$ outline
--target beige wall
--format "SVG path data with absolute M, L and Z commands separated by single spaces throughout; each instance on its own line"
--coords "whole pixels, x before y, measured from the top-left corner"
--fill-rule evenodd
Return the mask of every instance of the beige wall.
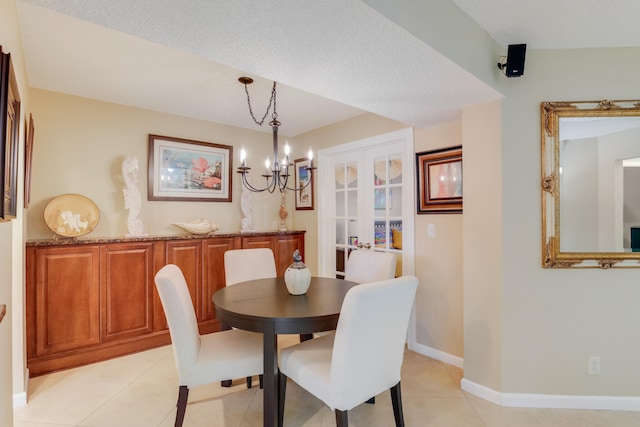
M 500 101 L 472 107 L 464 110 L 462 124 L 464 201 L 463 234 L 464 326 L 464 373 L 465 379 L 498 391 L 502 391 L 502 359 L 504 316 L 502 305 L 503 297 L 503 199 L 500 189 L 502 185 L 500 117 Z
M 465 210 L 463 217 L 464 279 L 464 337 L 465 379 L 499 392 L 558 395 L 640 396 L 640 371 L 635 360 L 640 348 L 635 337 L 640 327 L 637 305 L 640 295 L 640 269 L 593 270 L 541 269 L 540 103 L 544 101 L 568 101 L 640 98 L 637 71 L 640 67 L 640 48 L 584 49 L 545 51 L 528 50 L 524 77 L 505 78 L 495 65 L 507 49 L 488 39 L 486 32 L 448 1 L 438 1 L 428 6 L 418 0 L 403 1 L 401 7 L 391 6 L 380 0 L 365 0 L 371 5 L 500 92 L 505 96 L 497 112 L 494 103 L 467 108 L 463 113 L 462 121 L 464 154 Z M 602 374 L 597 377 L 586 375 L 587 359 L 591 354 L 602 358 Z
M 420 288 L 416 298 L 416 343 L 459 358 L 464 358 L 463 341 L 463 262 L 463 214 L 424 214 L 415 216 L 415 272 L 420 281 Z M 461 122 L 430 129 L 418 129 L 414 131 L 415 151 L 419 152 L 463 144 Z M 435 225 L 435 238 L 427 238 L 427 228 L 429 224 Z M 463 147 L 463 170 L 466 170 L 466 147 Z M 464 192 L 466 201 L 467 184 L 464 180 Z
M 640 375 L 633 356 L 640 351 L 635 335 L 640 327 L 636 301 L 640 298 L 640 269 L 578 269 L 542 269 L 540 158 L 540 103 L 544 101 L 561 101 L 607 99 L 638 99 L 640 95 L 633 70 L 640 66 L 640 49 L 631 49 L 586 49 L 571 51 L 530 51 L 527 55 L 527 72 L 519 79 L 505 79 L 502 88 L 507 97 L 500 103 L 464 109 L 462 122 L 465 162 L 464 175 L 465 183 L 464 246 L 464 337 L 465 379 L 498 392 L 508 401 L 510 394 L 588 396 L 639 396 Z M 602 357 L 602 374 L 596 377 L 587 375 L 587 360 L 590 355 Z M 578 405 L 586 405 L 585 401 L 577 400 Z M 614 71 L 609 64 L 617 64 Z
M 640 396 L 640 371 L 637 367 L 637 355 L 640 351 L 640 345 L 635 338 L 640 328 L 637 302 L 640 298 L 640 269 L 586 269 L 574 270 L 541 268 L 540 135 L 540 102 L 615 99 L 640 99 L 636 70 L 640 69 L 640 48 L 616 49 L 581 49 L 561 51 L 528 51 L 525 76 L 518 79 L 505 79 L 506 98 L 502 106 L 502 137 L 501 160 L 492 161 L 487 167 L 501 167 L 503 263 L 503 381 L 502 390 L 506 392 L 584 395 Z M 589 355 L 600 356 L 602 360 L 602 375 L 595 377 L 586 375 Z M 475 356 L 465 346 L 465 360 Z M 487 277 L 483 282 L 489 287 L 492 278 Z
M 151 235 L 185 234 L 183 230 L 170 224 L 177 222 L 186 222 L 202 217 L 209 217 L 220 225 L 220 232 L 239 232 L 242 215 L 239 202 L 241 186 L 235 169 L 239 162 L 239 149 L 243 144 L 249 153 L 248 166 L 253 167 L 254 184 L 260 184 L 264 159 L 272 148 L 270 134 L 160 113 L 51 92 L 34 89 L 32 93 L 34 122 L 36 127 L 34 145 L 31 206 L 27 212 L 28 239 L 51 238 L 52 234 L 44 222 L 43 213 L 46 205 L 53 197 L 67 193 L 77 193 L 87 196 L 99 206 L 101 216 L 97 227 L 87 236 L 96 237 L 122 236 L 127 233 L 127 217 L 122 190 L 124 186 L 121 169 L 122 161 L 129 156 L 136 156 L 139 163 L 138 186 L 143 198 L 140 218 L 144 221 L 146 231 Z M 147 200 L 147 168 L 148 133 L 234 146 L 233 193 L 233 202 L 176 202 Z M 278 218 L 280 194 L 259 193 L 253 195 L 253 223 L 256 230 L 269 230 Z M 304 150 L 298 150 L 294 139 L 290 139 L 293 149 L 293 156 L 303 157 Z M 288 211 L 292 213 L 292 197 L 287 196 Z M 287 224 L 292 225 L 292 215 L 287 218 Z
M 462 316 L 462 215 L 448 214 L 444 215 L 415 215 L 415 273 L 420 281 L 416 304 L 416 343 L 420 346 L 426 346 L 429 353 L 433 350 L 461 358 L 463 357 Z M 301 146 L 311 145 L 319 148 L 323 148 L 346 143 L 406 128 L 407 125 L 371 114 L 365 114 L 358 117 L 299 136 L 297 140 Z M 458 145 L 462 143 L 460 123 L 455 123 L 431 129 L 414 129 L 414 146 L 416 152 Z M 296 212 L 294 227 L 307 230 L 307 259 L 313 271 L 317 271 L 318 242 L 317 237 L 317 210 Z M 434 224 L 436 228 L 436 239 L 426 239 L 428 223 Z

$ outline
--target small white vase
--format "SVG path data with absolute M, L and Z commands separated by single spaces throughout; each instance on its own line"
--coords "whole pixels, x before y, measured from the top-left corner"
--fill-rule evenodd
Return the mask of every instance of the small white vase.
M 285 283 L 288 291 L 291 295 L 303 295 L 308 291 L 311 279 L 311 272 L 301 260 L 298 249 L 296 250 L 293 257 L 294 261 L 286 270 L 284 276 Z

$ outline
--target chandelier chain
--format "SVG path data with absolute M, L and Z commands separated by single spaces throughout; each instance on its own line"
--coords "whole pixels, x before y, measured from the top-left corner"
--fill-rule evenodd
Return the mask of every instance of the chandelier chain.
M 247 95 L 247 100 L 250 114 L 252 118 L 257 125 L 262 126 L 262 125 L 270 110 L 273 104 L 273 111 L 272 118 L 275 122 L 277 120 L 276 103 L 276 83 L 274 80 L 271 96 L 268 107 L 260 121 L 257 120 L 253 112 L 253 111 L 248 90 L 247 83 L 244 83 L 246 95 Z
M 304 184 L 300 183 L 290 186 L 289 179 L 292 175 L 289 169 L 294 166 L 289 157 L 289 147 L 286 143 L 285 150 L 285 156 L 279 160 L 278 149 L 278 130 L 280 123 L 277 119 L 276 81 L 274 81 L 268 107 L 261 120 L 257 120 L 254 114 L 247 85 L 253 83 L 253 79 L 246 77 L 241 77 L 237 80 L 245 85 L 245 90 L 247 97 L 247 101 L 251 117 L 257 125 L 262 126 L 273 105 L 272 121 L 268 124 L 271 125 L 273 138 L 273 155 L 272 164 L 268 156 L 265 165 L 265 171 L 262 175 L 266 180 L 266 186 L 261 188 L 257 188 L 251 185 L 247 177 L 251 168 L 246 166 L 246 153 L 243 146 L 241 153 L 241 164 L 238 168 L 237 172 L 241 175 L 241 180 L 244 187 L 253 192 L 258 192 L 267 191 L 272 194 L 277 188 L 283 195 L 286 190 L 297 192 L 302 192 L 310 186 L 312 181 L 312 173 L 316 168 L 313 166 L 311 149 L 309 152 L 309 165 L 299 169 L 308 171 L 308 178 Z

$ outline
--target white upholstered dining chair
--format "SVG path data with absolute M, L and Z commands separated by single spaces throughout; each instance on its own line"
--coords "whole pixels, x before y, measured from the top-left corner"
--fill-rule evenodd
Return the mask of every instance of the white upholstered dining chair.
M 359 249 L 351 252 L 348 258 L 345 270 L 345 275 L 344 279 L 350 281 L 357 283 L 364 283 L 391 279 L 395 277 L 396 269 L 396 254 L 385 252 L 378 252 L 368 249 Z M 327 332 L 317 332 L 313 336 L 318 337 L 333 333 L 333 331 Z M 371 404 L 375 401 L 372 397 Z
M 272 250 L 268 248 L 253 248 L 249 249 L 243 249 L 229 250 L 224 253 L 224 258 L 225 280 L 227 286 L 244 281 L 266 278 L 275 278 L 277 275 L 274 255 Z
M 345 280 L 352 281 L 358 283 L 366 283 L 394 278 L 396 271 L 396 254 L 388 252 L 378 252 L 371 249 L 359 249 L 351 252 L 347 261 L 345 271 Z
M 270 248 L 251 248 L 247 249 L 241 249 L 229 250 L 224 253 L 225 284 L 228 286 L 244 281 L 268 278 L 274 278 L 277 276 L 274 253 Z M 246 377 L 247 388 L 251 388 L 252 384 L 252 377 Z M 221 385 L 230 387 L 231 381 L 225 380 Z M 260 385 L 262 388 L 262 375 L 260 378 Z
M 409 319 L 416 293 L 418 281 L 415 276 L 403 276 L 398 278 L 363 284 L 351 288 L 345 297 L 335 334 L 327 335 L 282 349 L 279 356 L 279 425 L 283 422 L 287 377 L 321 400 L 335 412 L 337 427 L 348 427 L 347 411 L 390 388 L 396 427 L 404 426 L 401 397 L 400 376 Z
M 183 422 L 190 388 L 197 386 L 220 381 L 230 377 L 246 377 L 263 373 L 263 339 L 261 334 L 239 330 L 229 330 L 203 335 L 199 334 L 196 316 L 186 281 L 181 270 L 176 265 L 170 264 L 165 266 L 155 275 L 155 281 L 165 314 L 169 328 L 175 361 L 179 377 L 179 388 L 175 426 L 180 427 Z

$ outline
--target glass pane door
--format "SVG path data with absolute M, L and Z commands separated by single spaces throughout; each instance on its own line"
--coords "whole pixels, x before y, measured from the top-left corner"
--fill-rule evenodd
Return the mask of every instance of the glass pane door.
M 402 166 L 402 157 L 397 154 L 383 154 L 373 157 L 372 189 L 373 193 L 373 223 L 374 249 L 380 251 L 402 251 L 402 211 L 403 202 L 402 185 L 403 181 Z
M 335 214 L 334 218 L 335 228 L 335 255 L 336 277 L 343 278 L 345 269 L 346 261 L 350 252 L 358 246 L 360 233 L 359 213 L 359 186 L 358 173 L 359 169 L 357 160 L 346 161 L 336 163 L 334 168 L 335 180 Z
M 397 148 L 392 145 L 363 152 L 338 159 L 334 165 L 335 185 L 334 189 L 335 205 L 335 276 L 343 279 L 348 256 L 352 250 L 360 249 L 399 253 L 398 268 L 397 274 L 401 274 L 402 233 L 403 229 L 403 159 Z
M 413 203 L 414 197 L 413 166 L 413 135 L 411 130 L 402 130 L 327 149 L 320 151 L 321 169 L 318 174 L 323 184 L 319 191 L 318 235 L 319 251 L 319 274 L 343 278 L 349 254 L 354 250 L 370 250 L 397 253 L 397 266 L 396 275 L 413 274 Z

